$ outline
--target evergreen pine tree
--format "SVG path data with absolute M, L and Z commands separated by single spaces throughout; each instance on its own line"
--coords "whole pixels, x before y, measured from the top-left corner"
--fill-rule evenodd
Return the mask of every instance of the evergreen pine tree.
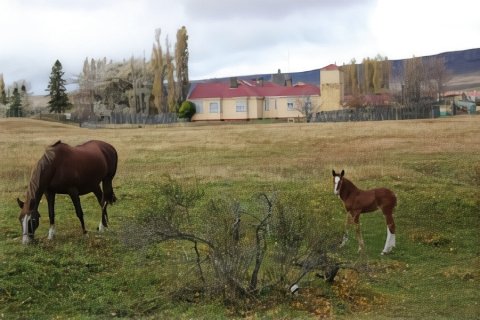
M 9 107 L 8 114 L 11 117 L 21 117 L 22 115 L 22 108 L 21 97 L 19 91 L 17 87 L 15 87 L 12 95 L 11 102 Z
M 66 91 L 65 85 L 66 81 L 62 78 L 64 74 L 62 70 L 62 65 L 59 60 L 56 60 L 51 72 L 49 85 L 47 91 L 49 91 L 50 100 L 48 103 L 51 113 L 64 113 L 68 109 L 73 105 L 69 102 L 68 94 L 67 96 Z

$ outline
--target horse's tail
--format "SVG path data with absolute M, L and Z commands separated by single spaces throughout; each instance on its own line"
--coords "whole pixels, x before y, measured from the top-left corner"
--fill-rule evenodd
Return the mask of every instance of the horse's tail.
M 103 200 L 109 204 L 113 204 L 117 199 L 115 195 L 113 190 L 112 181 L 116 173 L 117 168 L 118 156 L 116 151 L 114 147 L 109 144 L 105 143 L 105 147 L 101 149 L 106 159 L 108 166 L 107 174 L 106 175 L 102 182 L 103 196 Z
M 117 199 L 113 190 L 112 181 L 110 180 L 105 180 L 102 182 L 103 192 L 103 200 L 109 204 L 111 204 L 115 203 Z

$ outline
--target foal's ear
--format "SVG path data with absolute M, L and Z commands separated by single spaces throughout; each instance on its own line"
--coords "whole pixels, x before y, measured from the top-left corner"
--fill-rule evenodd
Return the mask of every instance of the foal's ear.
M 336 175 L 335 170 L 332 170 L 332 174 L 335 178 Z
M 342 170 L 340 176 L 341 177 L 343 177 L 345 173 L 344 170 Z
M 17 197 L 17 202 L 20 208 L 23 208 L 24 204 L 24 202 L 23 202 L 18 198 Z

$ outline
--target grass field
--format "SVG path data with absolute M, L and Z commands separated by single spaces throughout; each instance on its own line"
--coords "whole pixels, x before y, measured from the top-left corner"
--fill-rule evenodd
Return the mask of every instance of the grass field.
M 239 317 L 277 319 L 329 317 L 363 319 L 478 319 L 480 315 L 480 116 L 427 120 L 313 124 L 261 124 L 95 129 L 86 129 L 60 124 L 24 119 L 0 119 L 0 318 L 16 319 L 178 318 L 220 318 Z M 246 200 L 256 193 L 272 191 L 302 193 L 312 200 L 313 213 L 327 212 L 333 216 L 333 226 L 341 229 L 345 218 L 341 201 L 333 195 L 331 169 L 345 170 L 348 178 L 364 189 L 380 186 L 388 187 L 396 193 L 399 201 L 395 214 L 397 229 L 397 248 L 388 256 L 381 256 L 386 230 L 381 213 L 367 214 L 361 220 L 367 255 L 361 272 L 340 271 L 332 286 L 320 282 L 312 275 L 306 276 L 301 284 L 305 289 L 297 296 L 262 303 L 239 314 L 218 300 L 183 300 L 175 298 L 175 285 L 188 276 L 188 270 L 178 260 L 183 253 L 159 247 L 136 251 L 123 247 L 117 231 L 126 226 L 146 207 L 156 182 L 168 175 L 177 181 L 197 181 L 208 194 Z M 46 147 L 59 139 L 73 145 L 92 139 L 103 139 L 116 146 L 120 162 L 113 185 L 119 202 L 109 208 L 110 230 L 102 235 L 94 231 L 100 219 L 100 211 L 93 195 L 84 196 L 82 200 L 89 237 L 83 237 L 70 200 L 65 196 L 57 195 L 57 239 L 47 241 L 48 217 L 45 200 L 40 204 L 41 224 L 36 233 L 37 244 L 22 246 L 16 198 L 24 199 L 31 171 Z M 356 242 L 352 239 L 339 255 L 345 260 L 357 262 Z

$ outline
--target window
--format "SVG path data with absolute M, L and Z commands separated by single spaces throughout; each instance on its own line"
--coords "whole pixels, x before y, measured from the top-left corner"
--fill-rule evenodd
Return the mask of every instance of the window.
M 217 102 L 210 102 L 209 107 L 209 112 L 212 113 L 219 113 L 219 103 Z
M 203 113 L 203 103 L 200 101 L 198 101 L 193 103 L 195 103 L 196 110 L 196 113 Z
M 244 100 L 237 100 L 236 103 L 236 112 L 247 112 L 247 108 L 246 101 Z
M 269 100 L 267 97 L 264 101 L 264 111 L 269 111 L 270 106 L 269 105 Z
M 293 101 L 288 101 L 287 104 L 287 110 L 289 111 L 293 111 L 294 109 L 294 105 Z

